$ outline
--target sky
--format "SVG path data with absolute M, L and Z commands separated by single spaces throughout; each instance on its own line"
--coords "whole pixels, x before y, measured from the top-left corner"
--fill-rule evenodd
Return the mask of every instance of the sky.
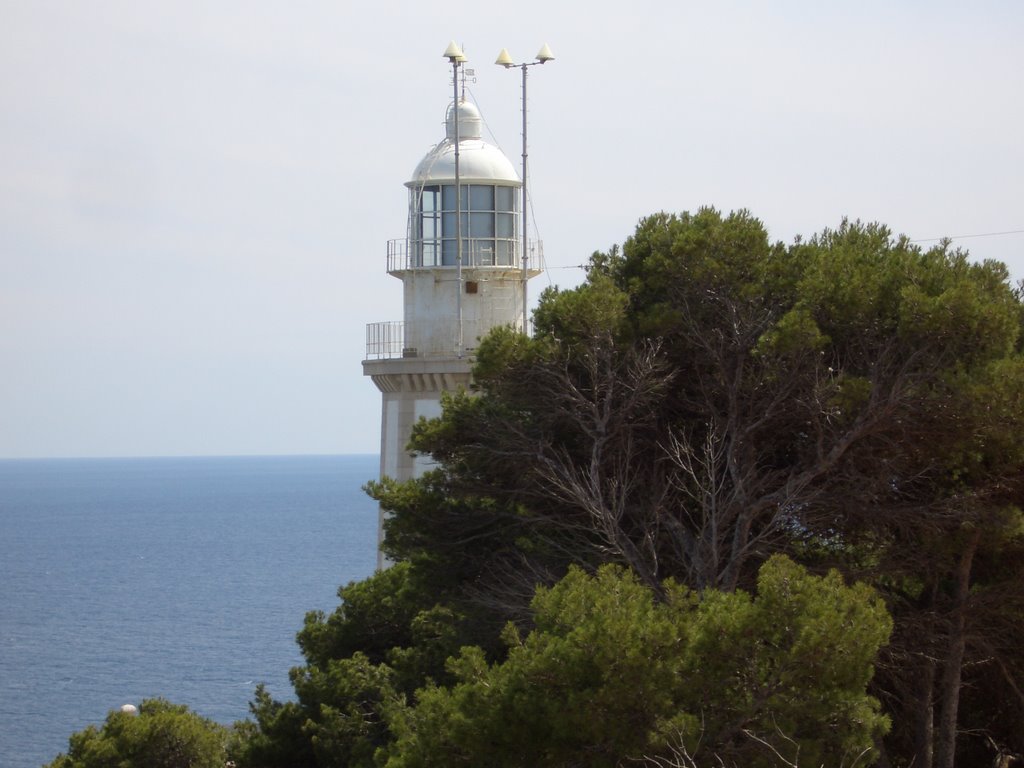
M 195 455 L 374 453 L 380 448 L 380 394 L 362 372 L 366 323 L 401 319 L 401 282 L 385 274 L 386 241 L 406 234 L 406 183 L 423 154 L 444 136 L 443 118 L 451 90 L 445 49 L 452 39 L 462 44 L 476 77 L 468 86 L 487 123 L 488 137 L 518 166 L 521 149 L 520 74 L 492 64 L 501 48 L 527 61 L 547 42 L 557 59 L 529 70 L 529 135 L 531 203 L 549 271 L 530 282 L 533 298 L 547 285 L 576 286 L 589 254 L 625 240 L 641 217 L 659 211 L 746 208 L 765 223 L 773 239 L 790 241 L 851 219 L 882 222 L 914 239 L 983 234 L 955 241 L 975 258 L 1004 260 L 1017 280 L 1024 270 L 1024 2 L 859 1 L 855 2 L 557 2 L 479 3 L 321 2 L 0 0 L 0 458 Z

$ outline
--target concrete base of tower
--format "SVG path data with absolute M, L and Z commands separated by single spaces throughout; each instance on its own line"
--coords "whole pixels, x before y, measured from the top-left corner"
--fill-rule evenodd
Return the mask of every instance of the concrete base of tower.
M 454 357 L 448 358 L 400 358 L 363 361 L 364 375 L 369 375 L 382 394 L 380 476 L 402 481 L 417 478 L 434 464 L 428 457 L 416 456 L 409 451 L 408 445 L 413 427 L 420 419 L 440 416 L 442 391 L 454 392 L 469 387 L 471 378 L 471 363 L 469 359 Z M 378 543 L 382 542 L 384 513 L 380 513 Z M 378 568 L 386 567 L 387 563 L 379 552 Z

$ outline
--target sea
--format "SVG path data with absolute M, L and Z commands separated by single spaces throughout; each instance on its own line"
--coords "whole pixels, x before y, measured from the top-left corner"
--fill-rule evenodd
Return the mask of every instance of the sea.
M 110 710 L 160 696 L 225 725 L 246 718 L 256 685 L 263 682 L 275 699 L 294 699 L 287 671 L 303 662 L 294 638 L 309 610 L 332 611 L 338 606 L 337 587 L 370 576 L 376 563 L 377 506 L 360 488 L 379 473 L 377 455 L 328 456 L 0 460 L 0 767 L 38 768 L 66 750 L 70 733 L 102 722 Z

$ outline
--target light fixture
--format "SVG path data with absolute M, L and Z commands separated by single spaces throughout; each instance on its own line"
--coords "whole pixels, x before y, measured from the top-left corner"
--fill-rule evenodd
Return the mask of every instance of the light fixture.
M 454 41 L 451 41 L 443 55 L 444 57 L 448 58 L 450 62 L 454 63 L 458 62 L 461 63 L 466 61 L 467 59 L 462 50 Z
M 545 42 L 535 58 L 541 64 L 542 64 L 555 59 L 555 58 L 548 45 Z
M 536 56 L 533 62 L 516 63 L 506 48 L 502 48 L 494 64 L 507 68 L 518 67 L 522 70 L 522 200 L 521 208 L 522 224 L 522 313 L 523 333 L 528 334 L 527 282 L 529 278 L 528 267 L 528 225 L 527 208 L 528 204 L 527 179 L 527 67 L 544 63 L 556 59 L 548 46 L 545 42 Z
M 506 68 L 509 68 L 516 65 L 506 48 L 503 48 L 495 62 L 495 64 L 500 65 Z

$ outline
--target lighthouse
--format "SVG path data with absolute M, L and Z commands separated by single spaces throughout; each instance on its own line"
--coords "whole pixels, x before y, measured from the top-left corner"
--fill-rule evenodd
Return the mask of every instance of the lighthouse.
M 479 339 L 497 326 L 511 326 L 524 331 L 526 281 L 540 273 L 539 243 L 526 244 L 522 238 L 521 179 L 504 152 L 482 139 L 482 120 L 478 108 L 461 93 L 456 79 L 453 96 L 445 115 L 445 137 L 424 156 L 407 182 L 408 217 L 406 237 L 387 242 L 386 271 L 403 283 L 403 320 L 368 324 L 363 374 L 369 376 L 382 395 L 380 475 L 400 480 L 414 479 L 427 469 L 430 460 L 409 454 L 408 444 L 413 426 L 419 419 L 440 416 L 442 392 L 469 388 L 474 351 Z M 378 568 L 386 565 L 378 554 Z

